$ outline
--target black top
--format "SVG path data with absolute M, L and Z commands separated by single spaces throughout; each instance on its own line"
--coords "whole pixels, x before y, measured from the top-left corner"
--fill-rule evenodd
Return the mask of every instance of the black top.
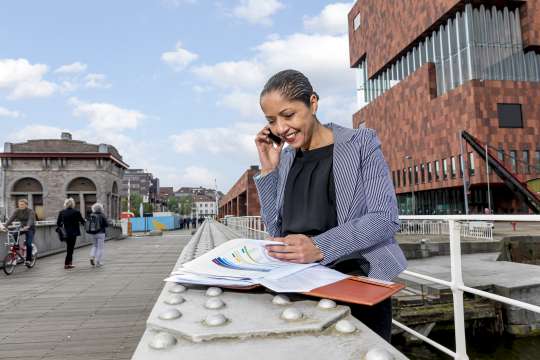
M 76 209 L 71 208 L 67 208 L 59 212 L 57 222 L 57 226 L 64 226 L 68 237 L 75 237 L 81 235 L 79 224 L 84 225 L 85 221 L 82 217 L 81 213 Z
M 10 225 L 13 221 L 17 221 L 21 223 L 21 227 L 25 227 L 28 226 L 30 231 L 35 229 L 35 214 L 33 210 L 29 208 L 21 209 L 17 208 L 8 220 L 5 225 L 6 227 Z
M 293 234 L 303 234 L 309 236 L 315 236 L 337 226 L 336 194 L 333 173 L 333 144 L 309 151 L 298 150 L 288 175 L 284 195 L 282 228 L 284 235 Z

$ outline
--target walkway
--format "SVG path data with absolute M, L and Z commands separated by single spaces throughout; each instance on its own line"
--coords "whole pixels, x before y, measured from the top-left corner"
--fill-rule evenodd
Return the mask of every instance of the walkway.
M 146 320 L 163 286 L 163 278 L 172 268 L 184 246 L 191 236 L 185 231 L 167 233 L 162 237 L 144 237 L 110 241 L 106 243 L 106 266 L 98 269 L 92 268 L 87 260 L 89 246 L 75 250 L 75 269 L 70 271 L 63 270 L 64 253 L 37 260 L 36 268 L 29 270 L 19 265 L 9 278 L 0 271 L 0 360 L 22 359 L 29 360 L 46 359 L 53 360 L 95 360 L 130 359 L 144 331 Z

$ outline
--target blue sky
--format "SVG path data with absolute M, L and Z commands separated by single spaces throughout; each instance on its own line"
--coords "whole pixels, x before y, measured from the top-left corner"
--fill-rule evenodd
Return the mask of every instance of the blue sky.
M 0 8 L 0 140 L 16 142 L 38 138 L 58 138 L 61 131 L 71 131 L 74 138 L 94 143 L 109 143 L 115 145 L 132 168 L 144 168 L 160 178 L 162 186 L 212 186 L 216 177 L 220 190 L 226 192 L 248 166 L 258 163 L 253 138 L 265 122 L 258 106 L 258 93 L 269 75 L 285 68 L 295 68 L 307 74 L 321 97 L 320 119 L 324 122 L 334 121 L 351 127 L 351 117 L 356 107 L 354 71 L 348 67 L 347 13 L 353 3 L 312 0 L 232 0 L 226 1 L 186 0 L 104 1 L 19 0 L 1 3 Z

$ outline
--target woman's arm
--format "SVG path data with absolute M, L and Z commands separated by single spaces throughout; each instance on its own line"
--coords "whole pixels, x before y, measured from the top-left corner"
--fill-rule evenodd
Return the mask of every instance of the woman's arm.
M 57 218 L 57 222 L 56 223 L 57 227 L 61 227 L 63 224 L 62 211 L 60 211 Z
M 361 169 L 358 170 L 361 177 L 362 184 L 361 188 L 366 199 L 367 213 L 363 216 L 351 220 L 312 238 L 316 245 L 320 248 L 324 255 L 322 264 L 327 265 L 344 256 L 359 250 L 368 249 L 391 239 L 399 228 L 398 211 L 396 198 L 388 167 L 381 150 L 381 144 L 374 131 L 370 131 L 367 135 L 368 139 L 363 140 L 362 151 Z

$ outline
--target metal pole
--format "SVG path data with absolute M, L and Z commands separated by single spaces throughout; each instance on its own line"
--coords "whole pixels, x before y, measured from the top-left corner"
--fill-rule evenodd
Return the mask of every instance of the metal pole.
M 411 166 L 412 180 L 411 184 L 412 198 L 412 208 L 413 214 L 414 216 L 416 212 L 415 199 L 414 189 L 415 181 L 415 169 L 414 167 L 415 165 L 413 160 L 412 157 L 410 159 L 412 164 Z
M 488 208 L 490 215 L 491 213 L 491 200 L 490 187 L 489 170 L 488 151 L 488 144 L 486 142 L 485 148 L 486 156 L 485 163 L 486 161 L 486 166 L 487 186 L 487 190 L 488 204 Z
M 462 277 L 461 251 L 460 244 L 460 223 L 454 220 L 448 220 L 449 226 L 450 253 L 451 261 L 451 278 L 453 297 L 454 320 L 456 351 L 456 359 L 461 360 L 468 360 L 466 349 L 465 326 L 464 315 L 463 292 L 461 289 L 464 285 Z
M 469 211 L 468 207 L 467 182 L 468 184 L 467 177 L 467 173 L 465 165 L 465 159 L 463 151 L 463 142 L 462 131 L 459 132 L 460 146 L 461 159 L 460 163 L 463 175 L 464 198 L 464 200 L 465 214 L 468 215 Z
M 130 212 L 131 210 L 131 205 L 130 196 L 131 192 L 130 190 L 131 186 L 130 179 L 128 179 L 128 207 L 127 211 Z

